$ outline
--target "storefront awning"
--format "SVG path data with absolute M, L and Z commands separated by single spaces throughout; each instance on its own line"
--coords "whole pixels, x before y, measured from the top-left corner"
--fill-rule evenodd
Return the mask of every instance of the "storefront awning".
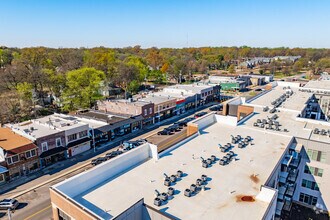
M 67 148 L 63 147 L 57 147 L 52 149 L 51 149 L 42 153 L 41 153 L 39 157 L 42 158 L 48 157 L 59 153 L 67 150 Z
M 88 137 L 75 141 L 71 142 L 67 145 L 67 149 L 68 148 L 84 143 L 90 141 L 90 138 Z
M 8 169 L 6 167 L 0 166 L 0 174 L 2 174 L 8 172 Z

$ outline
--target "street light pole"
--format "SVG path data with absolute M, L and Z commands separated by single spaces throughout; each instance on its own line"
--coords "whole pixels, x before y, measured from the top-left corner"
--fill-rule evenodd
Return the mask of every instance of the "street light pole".
M 92 127 L 92 134 L 93 142 L 94 154 L 96 152 L 95 145 L 95 138 L 94 127 Z

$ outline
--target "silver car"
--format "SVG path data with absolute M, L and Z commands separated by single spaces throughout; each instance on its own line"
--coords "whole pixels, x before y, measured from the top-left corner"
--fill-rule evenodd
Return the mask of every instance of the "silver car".
M 19 202 L 15 199 L 5 199 L 1 201 L 0 204 L 0 210 L 5 210 L 9 209 L 11 210 L 15 210 L 19 204 Z

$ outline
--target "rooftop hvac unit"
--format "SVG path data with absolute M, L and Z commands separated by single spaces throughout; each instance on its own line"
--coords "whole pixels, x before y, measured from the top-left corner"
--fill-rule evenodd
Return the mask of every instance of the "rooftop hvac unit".
M 206 161 L 207 164 L 210 165 L 212 164 L 212 161 L 209 157 Z
M 201 174 L 201 178 L 205 183 L 207 180 L 207 175 L 203 174 L 202 176 Z
M 180 170 L 178 170 L 177 173 L 177 178 L 179 178 L 183 176 L 183 172 Z
M 177 179 L 175 175 L 171 175 L 170 178 L 171 183 L 172 182 L 176 182 L 176 178 Z
M 189 189 L 185 189 L 184 194 L 186 197 L 190 197 L 191 195 L 191 190 Z
M 173 194 L 174 196 L 174 188 L 170 187 L 168 189 L 168 193 L 167 191 L 168 195 L 172 196 Z
M 168 198 L 168 194 L 166 193 L 162 193 L 159 197 L 162 201 L 166 201 Z
M 162 202 L 163 201 L 159 198 L 155 198 L 154 201 L 154 205 L 159 206 L 161 206 Z
M 167 186 L 171 186 L 171 182 L 170 179 L 165 179 L 164 181 L 164 185 Z
M 208 164 L 205 162 L 203 162 L 202 165 L 203 168 L 208 168 Z
M 196 181 L 196 185 L 199 186 L 200 186 L 204 183 L 203 182 L 201 179 L 197 179 Z
M 220 159 L 219 164 L 223 166 L 226 164 L 226 163 L 224 159 Z
M 191 184 L 190 188 L 191 192 L 195 192 L 197 188 L 198 187 L 194 184 Z
M 216 156 L 215 155 L 211 155 L 211 159 L 213 163 L 214 162 L 216 161 Z

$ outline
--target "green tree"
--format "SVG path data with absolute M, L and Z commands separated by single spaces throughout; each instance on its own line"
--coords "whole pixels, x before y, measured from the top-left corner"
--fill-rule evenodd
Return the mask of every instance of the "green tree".
M 235 66 L 232 64 L 231 64 L 228 69 L 228 72 L 232 74 L 236 72 L 235 70 Z
M 32 102 L 32 92 L 33 88 L 32 84 L 25 82 L 21 83 L 18 83 L 16 87 L 16 89 L 20 99 L 21 100 L 25 103 L 31 104 Z
M 105 75 L 103 71 L 97 70 L 94 68 L 82 68 L 77 70 L 69 71 L 66 76 L 66 88 L 64 92 L 64 110 L 72 110 L 82 108 L 89 108 L 93 106 L 96 101 L 102 98 L 102 95 L 100 94 L 101 84 L 104 79 L 105 79 Z

